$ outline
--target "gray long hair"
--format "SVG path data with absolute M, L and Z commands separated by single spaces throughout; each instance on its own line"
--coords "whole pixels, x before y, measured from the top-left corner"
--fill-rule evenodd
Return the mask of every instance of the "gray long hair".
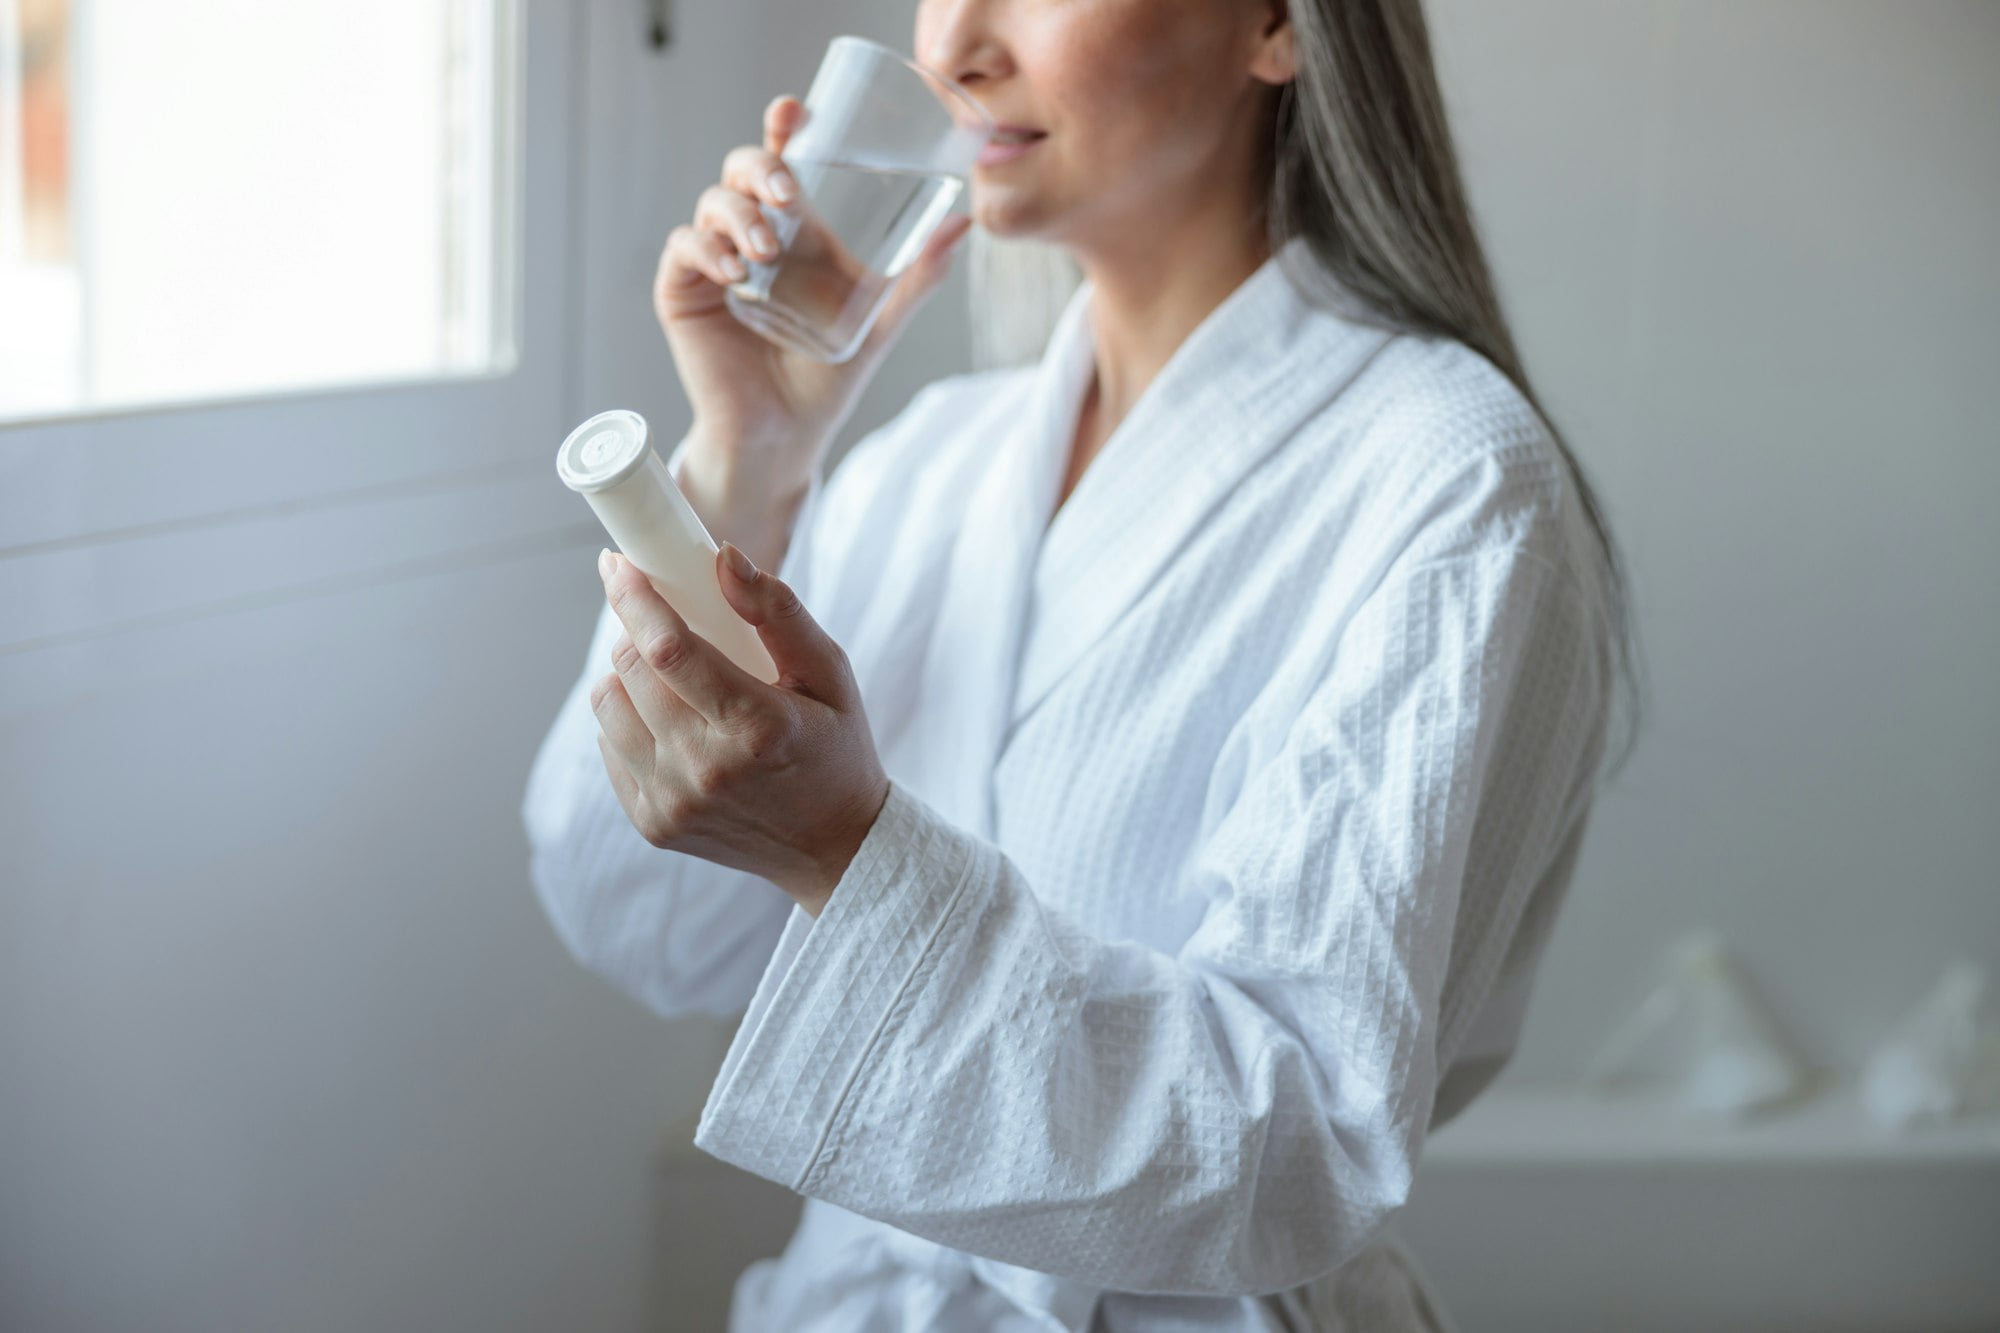
M 1351 318 L 1393 331 L 1457 339 L 1486 358 L 1510 380 L 1541 416 L 1567 466 L 1605 558 L 1614 665 L 1624 688 L 1612 711 L 1624 721 L 1612 771 L 1621 770 L 1637 740 L 1643 694 L 1625 564 L 1595 491 L 1529 381 L 1499 302 L 1459 172 L 1420 0 L 1290 0 L 1289 13 L 1299 59 L 1297 76 L 1275 98 L 1266 223 L 1273 252 L 1299 236 L 1318 271 L 1292 273 L 1306 290 Z M 1061 248 L 1039 242 L 997 239 L 975 228 L 970 263 L 973 355 L 979 367 L 1019 364 L 1039 357 L 1060 312 L 1083 278 L 1079 265 Z

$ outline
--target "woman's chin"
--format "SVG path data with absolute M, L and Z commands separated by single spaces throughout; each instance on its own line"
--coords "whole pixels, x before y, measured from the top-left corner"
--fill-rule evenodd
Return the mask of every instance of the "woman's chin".
M 1031 200 L 1007 190 L 976 188 L 968 209 L 975 223 L 989 235 L 1004 239 L 1050 239 L 1052 220 Z

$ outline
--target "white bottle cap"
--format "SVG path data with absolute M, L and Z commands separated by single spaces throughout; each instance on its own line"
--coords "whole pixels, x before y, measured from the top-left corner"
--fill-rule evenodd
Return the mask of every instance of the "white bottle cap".
M 777 669 L 755 628 L 741 618 L 722 593 L 716 570 L 716 544 L 650 442 L 648 425 L 640 414 L 623 408 L 597 414 L 576 427 L 558 449 L 557 472 L 566 486 L 582 495 L 615 543 L 696 633 L 718 647 L 737 665 L 768 684 L 777 681 Z
M 585 493 L 603 490 L 625 479 L 644 462 L 649 446 L 649 429 L 646 421 L 637 413 L 623 408 L 598 413 L 577 426 L 560 446 L 556 468 L 562 481 L 572 490 Z

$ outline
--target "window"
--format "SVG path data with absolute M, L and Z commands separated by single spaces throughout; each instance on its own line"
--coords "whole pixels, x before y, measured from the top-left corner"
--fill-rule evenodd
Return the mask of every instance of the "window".
M 0 420 L 393 380 L 493 374 L 514 364 L 518 0 L 0 0 Z

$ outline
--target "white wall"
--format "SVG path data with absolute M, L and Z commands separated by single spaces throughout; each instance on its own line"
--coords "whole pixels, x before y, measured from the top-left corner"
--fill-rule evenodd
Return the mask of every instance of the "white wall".
M 1877 0 L 1758 0 L 1754 3 L 1433 0 L 1445 75 L 1475 194 L 1528 361 L 1601 488 L 1630 555 L 1655 688 L 1653 727 L 1631 769 L 1602 805 L 1531 1011 L 1519 1072 L 1543 1078 L 1572 1074 L 1614 1007 L 1635 1001 L 1662 940 L 1687 926 L 1712 925 L 1740 948 L 1813 1056 L 1847 1067 L 1956 952 L 2000 966 L 2000 707 L 2000 623 L 1992 614 L 2000 538 L 1984 498 L 2000 492 L 2000 439 L 1988 393 L 2000 308 L 1993 221 L 2000 209 L 2000 8 L 1977 0 L 1908 6 Z
M 1878 0 L 1763 0 L 1753 3 L 1432 0 L 1441 58 L 1474 194 L 1527 358 L 1603 493 L 1631 558 L 1654 690 L 1651 728 L 1631 768 L 1603 801 L 1540 981 L 1512 1081 L 1566 1079 L 1651 979 L 1661 944 L 1688 927 L 1713 926 L 1740 951 L 1810 1058 L 1845 1073 L 1954 954 L 2000 966 L 2000 707 L 2000 632 L 1993 615 L 2000 535 L 1983 504 L 2000 486 L 2000 438 L 1987 388 L 2000 331 L 2000 270 L 1991 253 L 2000 187 L 2000 7 L 1976 1 L 1905 6 Z M 1470 1328 L 1946 1329 L 1999 1324 L 2000 1156 L 1968 1160 L 1830 1159 L 1504 1170 L 1445 1164 L 1423 1173 L 1402 1227 Z
M 0 928 L 0 1326 L 25 1333 L 138 1331 L 638 1328 L 647 1294 L 648 1183 L 638 1171 L 673 1083 L 671 1036 L 566 964 L 528 894 L 513 811 L 543 711 L 571 653 L 536 624 L 580 585 L 577 557 L 539 547 L 515 556 L 103 641 L 129 667 L 119 679 L 0 722 L 0 838 L 8 869 Z
M 683 46 L 647 69 L 643 107 L 607 103 L 637 45 L 639 5 L 603 0 L 573 73 L 582 113 L 633 128 L 626 162 L 572 144 L 574 192 L 532 171 L 530 288 L 578 298 L 528 301 L 527 360 L 539 389 L 491 438 L 449 408 L 481 386 L 316 398 L 60 427 L 74 448 L 36 453 L 18 432 L 0 434 L 0 1034 L 0 1328 L 10 1333 L 212 1333 L 216 1330 L 632 1330 L 675 1326 L 686 1297 L 657 1265 L 665 1200 L 649 1167 L 669 1115 L 703 1096 L 711 1030 L 659 1023 L 571 962 L 534 903 L 517 811 L 531 753 L 577 669 L 600 595 L 590 560 L 602 537 L 546 470 L 562 428 L 607 399 L 666 401 L 656 329 L 648 361 L 605 305 L 648 290 L 627 291 L 609 248 L 541 247 L 562 222 L 632 215 L 677 126 L 710 124 L 747 78 L 750 31 L 728 5 L 682 5 Z M 213 433 L 278 419 L 314 429 L 263 431 L 246 454 L 302 476 L 340 473 L 317 450 L 381 453 L 384 440 L 326 430 L 328 421 L 403 421 L 448 462 L 414 488 L 356 486 L 218 513 L 214 493 L 164 494 L 183 469 L 159 465 L 144 504 L 187 512 L 150 525 L 113 517 L 136 476 L 178 448 L 224 451 Z M 353 556 L 324 579 L 282 573 L 300 531 Z M 537 30 L 560 29 L 568 0 L 533 0 Z M 172 614 L 134 614 L 132 573 Z M 588 313 L 596 334 L 585 349 L 564 306 Z M 538 164 L 555 113 L 528 126 Z M 558 45 L 529 52 L 535 61 L 570 60 Z M 103 466 L 72 466 L 86 444 Z

